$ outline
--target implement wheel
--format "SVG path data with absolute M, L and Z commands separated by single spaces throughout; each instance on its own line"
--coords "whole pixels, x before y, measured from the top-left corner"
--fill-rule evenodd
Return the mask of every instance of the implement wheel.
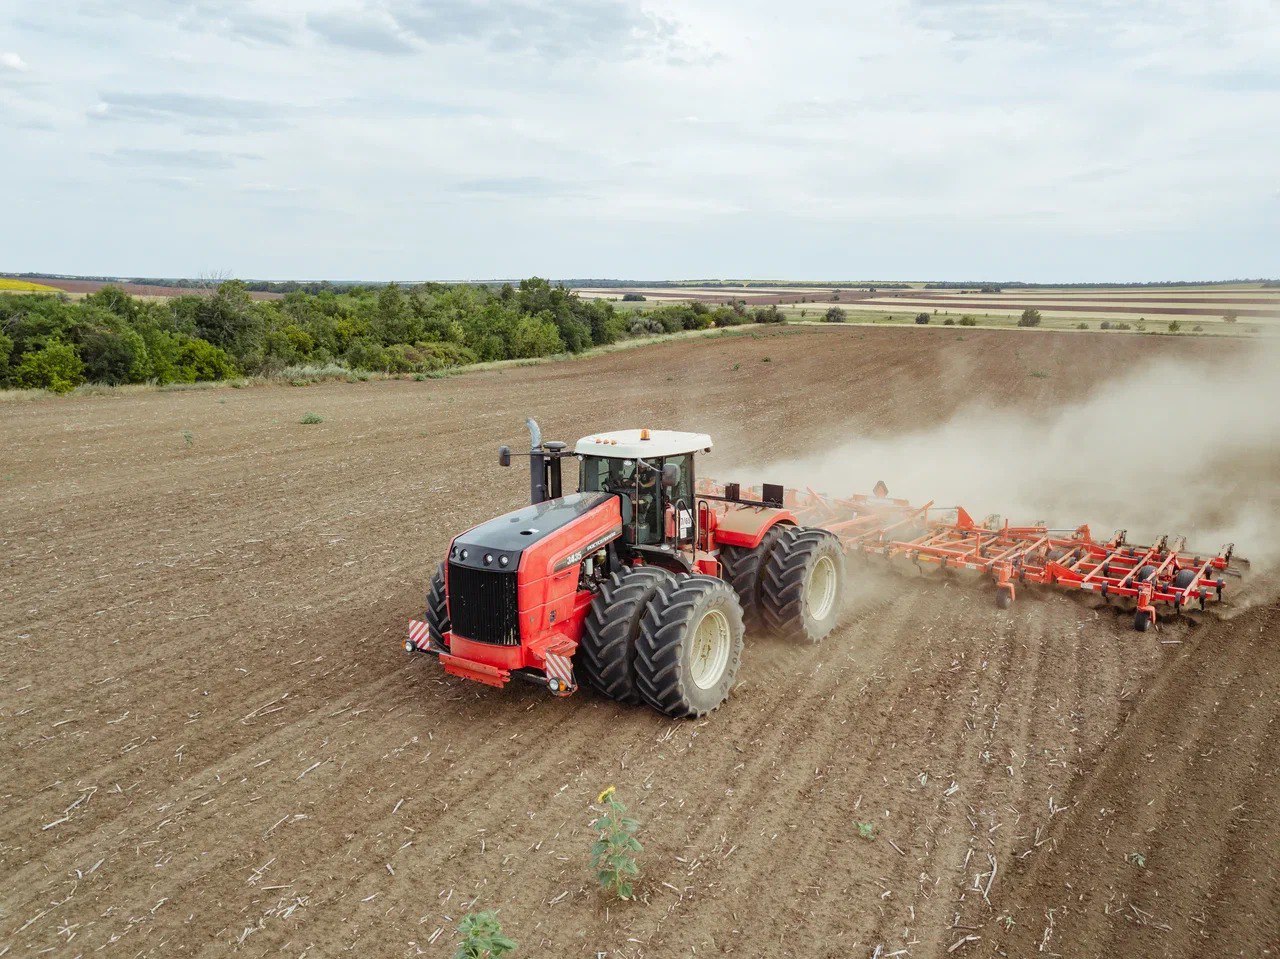
M 1011 594 L 1006 590 L 1000 590 L 997 595 L 996 600 L 998 608 L 1003 609 L 1009 609 L 1013 601 Z
M 444 634 L 451 632 L 451 622 L 447 606 L 445 584 L 445 565 L 442 561 L 431 579 L 426 601 L 426 619 L 430 641 L 438 647 L 450 648 Z
M 776 543 L 790 527 L 774 526 L 766 532 L 755 548 L 725 546 L 721 548 L 719 557 L 722 567 L 722 577 L 736 592 L 743 610 L 744 624 L 747 630 L 755 630 L 763 625 L 760 597 L 760 584 L 765 563 Z
M 818 643 L 834 628 L 839 614 L 844 578 L 844 554 L 836 537 L 825 529 L 793 528 L 784 533 L 768 557 L 761 581 L 761 612 L 765 624 L 782 637 L 808 643 Z
M 574 660 L 588 684 L 607 697 L 626 703 L 639 703 L 640 695 L 636 688 L 634 663 L 640 623 L 647 606 L 660 587 L 674 582 L 675 576 L 669 571 L 653 566 L 627 568 L 613 574 L 592 601 Z
M 1148 611 L 1140 610 L 1135 613 L 1134 627 L 1137 632 L 1147 632 L 1151 624 L 1151 616 Z
M 661 586 L 649 603 L 641 623 L 636 645 L 635 673 L 636 687 L 644 701 L 661 713 L 678 718 L 703 716 L 724 702 L 734 684 L 741 660 L 744 630 L 742 612 L 736 593 L 726 582 L 713 576 L 683 576 Z

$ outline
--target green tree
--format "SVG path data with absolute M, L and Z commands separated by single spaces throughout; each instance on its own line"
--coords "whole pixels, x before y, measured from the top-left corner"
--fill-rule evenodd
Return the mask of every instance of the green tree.
M 921 312 L 915 316 L 915 323 L 921 325 L 927 325 L 930 321 L 930 315 L 926 312 Z
M 39 351 L 25 354 L 21 359 L 13 375 L 13 380 L 17 386 L 24 388 L 47 389 L 57 393 L 66 393 L 84 382 L 84 366 L 72 347 L 66 343 L 54 342 L 45 346 Z
M 220 285 L 212 295 L 198 300 L 194 318 L 195 332 L 199 337 L 220 348 L 237 355 L 243 355 L 251 349 L 254 333 L 260 333 L 263 325 L 255 311 L 253 302 L 245 284 L 238 280 L 228 280 Z
M 840 306 L 832 306 L 826 312 L 824 319 L 825 322 L 834 323 L 842 323 L 846 321 L 846 312 Z
M 0 385 L 7 381 L 14 344 L 13 340 L 8 336 L 4 332 L 0 331 Z
M 1025 308 L 1016 324 L 1020 327 L 1036 327 L 1040 325 L 1042 317 L 1040 311 L 1033 308 Z
M 144 382 L 148 377 L 150 367 L 144 338 L 137 330 L 127 327 L 118 329 L 102 326 L 94 326 L 80 330 L 77 338 L 78 353 L 84 364 L 84 378 L 89 381 L 114 385 Z
M 139 301 L 117 286 L 109 284 L 83 298 L 82 304 L 89 307 L 98 307 L 106 310 L 126 320 L 133 320 L 137 318 L 139 311 Z

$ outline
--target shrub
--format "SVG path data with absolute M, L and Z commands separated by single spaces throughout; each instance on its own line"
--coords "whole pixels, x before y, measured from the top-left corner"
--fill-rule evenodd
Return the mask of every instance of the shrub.
M 1112 328 L 1112 325 L 1110 321 L 1105 320 L 1100 323 L 1100 329 L 1104 330 L 1108 330 Z
M 1232 312 L 1222 316 L 1222 321 L 1229 324 L 1233 324 L 1237 322 L 1238 316 L 1236 313 Z
M 1203 332 L 1203 326 L 1197 323 L 1193 328 L 1193 332 Z
M 969 327 L 976 326 L 977 322 L 972 316 L 962 316 L 957 325 Z
M 666 332 L 660 321 L 652 318 L 644 318 L 633 321 L 630 328 L 630 333 L 634 336 L 656 335 Z
M 1084 322 L 1081 322 L 1076 325 L 1077 330 L 1086 330 L 1090 328 L 1088 323 Z
M 475 352 L 459 344 L 447 342 L 419 342 L 406 352 L 409 357 L 420 371 L 430 371 L 472 364 L 479 361 Z
M 464 916 L 458 925 L 461 938 L 453 959 L 497 959 L 513 952 L 518 947 L 518 943 L 504 936 L 496 913 L 490 910 L 477 913 L 470 913 Z
M 9 371 L 11 356 L 14 346 L 13 340 L 8 336 L 4 332 L 0 331 L 0 384 L 6 381 Z
M 631 293 L 627 293 L 622 296 L 622 302 L 641 302 L 646 301 L 646 297 L 643 294 L 632 292 Z
M 633 891 L 632 882 L 639 872 L 635 857 L 643 848 L 634 835 L 640 826 L 637 821 L 627 817 L 625 805 L 616 797 L 615 787 L 610 786 L 597 797 L 597 802 L 604 804 L 604 812 L 591 823 L 600 833 L 592 847 L 591 861 L 601 887 L 607 892 L 622 899 L 631 899 Z
M 1118 322 L 1114 324 L 1113 328 L 1117 330 L 1126 331 L 1130 330 L 1132 328 L 1129 323 L 1125 322 Z
M 1177 333 L 1181 330 L 1181 325 L 1179 321 L 1175 320 L 1168 323 L 1168 329 L 1170 333 Z
M 84 382 L 84 366 L 72 346 L 59 342 L 51 342 L 41 350 L 23 355 L 12 377 L 15 385 L 24 388 L 47 389 L 56 393 L 66 393 Z
M 303 425 L 313 425 L 322 423 L 323 421 L 322 417 L 312 412 L 307 412 L 299 422 Z
M 128 328 L 118 330 L 102 327 L 89 327 L 79 331 L 77 352 L 84 364 L 84 375 L 86 380 L 114 385 L 143 382 L 148 378 L 149 366 L 144 338 L 135 330 Z
M 753 317 L 755 323 L 774 324 L 785 323 L 786 319 L 784 315 L 775 304 L 770 306 L 757 308 L 754 312 Z
M 930 315 L 924 311 L 916 315 L 915 320 L 915 324 L 925 325 L 930 322 Z
M 1041 321 L 1041 315 L 1038 310 L 1031 308 L 1026 308 L 1022 313 L 1016 325 L 1020 327 L 1035 327 L 1040 325 Z
M 238 371 L 234 363 L 225 351 L 202 339 L 189 337 L 182 340 L 173 358 L 176 369 L 175 381 L 182 382 L 214 381 L 229 378 L 237 375 Z
M 944 321 L 944 325 L 955 325 L 955 321 L 952 317 L 948 316 Z
M 835 323 L 842 323 L 846 321 L 846 312 L 840 306 L 832 306 L 826 312 L 824 318 L 824 322 Z

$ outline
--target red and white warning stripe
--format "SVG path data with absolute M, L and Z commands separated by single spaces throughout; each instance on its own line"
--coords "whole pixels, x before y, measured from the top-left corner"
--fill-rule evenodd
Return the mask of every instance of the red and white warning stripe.
M 409 640 L 418 650 L 423 650 L 428 647 L 430 638 L 429 627 L 427 623 L 422 621 L 412 620 L 409 625 Z
M 573 674 L 572 660 L 568 657 L 560 654 L 548 651 L 545 656 L 545 670 L 549 678 L 553 677 L 560 680 L 572 689 L 575 685 Z

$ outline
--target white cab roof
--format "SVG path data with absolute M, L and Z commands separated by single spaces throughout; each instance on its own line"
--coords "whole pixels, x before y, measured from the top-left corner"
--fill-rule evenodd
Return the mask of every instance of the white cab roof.
M 580 439 L 575 446 L 575 454 L 634 459 L 641 458 L 658 458 L 694 452 L 709 451 L 712 447 L 712 439 L 708 434 L 662 430 L 647 430 L 633 429 L 594 434 Z M 642 439 L 642 434 L 647 435 L 649 439 Z

